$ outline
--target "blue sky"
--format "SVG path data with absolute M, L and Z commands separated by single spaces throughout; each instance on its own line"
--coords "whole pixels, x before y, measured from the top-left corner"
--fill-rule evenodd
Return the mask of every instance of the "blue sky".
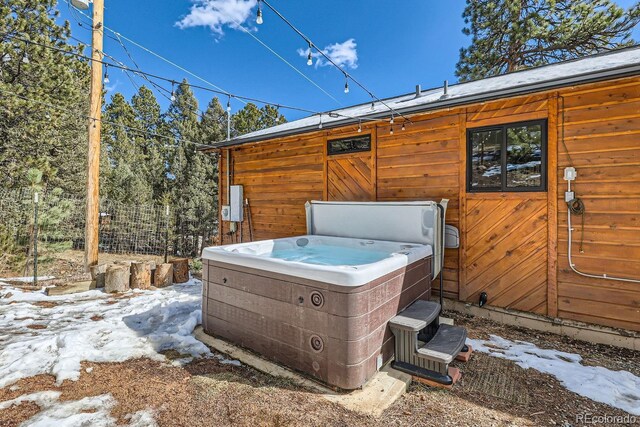
M 167 0 L 106 0 L 105 17 L 106 25 L 230 92 L 319 111 L 370 101 L 369 96 L 351 83 L 349 95 L 343 92 L 345 79 L 334 67 L 306 64 L 305 42 L 264 6 L 264 25 L 255 25 L 255 0 Z M 426 88 L 440 86 L 445 79 L 455 83 L 454 71 L 460 48 L 469 44 L 469 38 L 462 34 L 465 0 L 415 0 L 401 1 L 379 0 L 332 0 L 314 1 L 273 0 L 269 2 L 312 39 L 316 45 L 328 49 L 340 57 L 350 73 L 381 98 L 411 92 L 417 83 Z M 190 82 L 207 86 L 129 43 L 128 48 L 141 69 L 177 80 L 187 77 Z M 316 88 L 247 34 L 237 28 L 236 22 L 242 22 L 260 39 L 332 95 L 338 102 Z M 110 70 L 110 92 L 119 91 L 130 97 L 135 90 L 127 77 L 120 71 Z M 60 0 L 59 8 L 63 19 L 68 19 L 72 25 L 73 36 L 89 43 L 90 35 L 86 26 L 80 28 L 64 1 Z M 116 40 L 105 38 L 105 52 L 127 64 L 132 65 Z M 213 95 L 196 89 L 202 109 Z M 289 120 L 301 117 L 304 113 L 282 110 Z M 224 13 L 205 7 L 205 3 L 220 5 Z M 619 5 L 628 7 L 634 0 L 618 0 Z M 232 110 L 241 109 L 242 103 L 232 100 Z M 640 39 L 640 28 L 634 31 L 635 40 Z M 167 101 L 157 95 L 165 107 Z

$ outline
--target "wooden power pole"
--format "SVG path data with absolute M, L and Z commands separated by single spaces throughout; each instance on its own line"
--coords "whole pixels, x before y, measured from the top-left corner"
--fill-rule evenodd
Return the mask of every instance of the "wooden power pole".
M 90 118 L 88 134 L 87 185 L 85 241 L 85 266 L 87 270 L 98 263 L 99 194 L 99 179 L 101 120 L 102 94 L 103 85 L 102 74 L 103 46 L 104 20 L 104 0 L 93 0 L 92 47 L 90 102 Z

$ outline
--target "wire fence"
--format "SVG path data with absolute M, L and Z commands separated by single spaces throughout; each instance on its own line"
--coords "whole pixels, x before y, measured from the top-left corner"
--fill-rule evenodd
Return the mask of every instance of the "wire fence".
M 85 199 L 66 195 L 59 190 L 40 192 L 36 200 L 32 189 L 0 190 L 0 277 L 28 277 L 32 275 L 37 262 L 38 275 L 62 275 L 74 272 L 82 267 L 85 226 Z M 158 204 L 130 205 L 101 199 L 99 222 L 99 253 L 114 254 L 164 257 L 168 256 L 199 257 L 203 248 L 212 244 L 217 233 L 217 218 L 206 218 L 190 221 L 166 206 Z

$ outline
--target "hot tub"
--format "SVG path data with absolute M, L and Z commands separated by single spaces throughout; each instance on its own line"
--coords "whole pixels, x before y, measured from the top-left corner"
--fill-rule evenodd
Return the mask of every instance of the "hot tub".
M 416 300 L 429 298 L 431 280 L 439 272 L 440 261 L 434 261 L 442 252 L 436 237 L 439 220 L 436 204 L 432 202 L 417 202 L 405 204 L 381 203 L 339 203 L 313 202 L 307 209 L 309 235 L 279 239 L 206 248 L 203 253 L 203 327 L 206 332 L 257 352 L 268 358 L 310 375 L 330 385 L 343 389 L 359 388 L 385 363 L 393 356 L 393 336 L 387 325 L 388 320 Z M 405 237 L 417 232 L 409 241 L 395 241 L 378 237 Z M 411 217 L 418 220 L 418 224 L 403 223 Z M 335 217 L 336 212 L 346 216 L 341 220 Z M 403 209 L 406 215 L 394 215 Z M 407 217 L 406 210 L 414 213 Z M 354 236 L 340 235 L 348 232 Z

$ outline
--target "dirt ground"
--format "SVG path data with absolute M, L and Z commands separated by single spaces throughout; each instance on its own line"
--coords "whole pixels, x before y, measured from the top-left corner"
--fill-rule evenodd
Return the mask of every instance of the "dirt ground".
M 468 363 L 455 363 L 463 372 L 463 378 L 450 392 L 413 383 L 408 393 L 401 398 L 378 419 L 347 410 L 287 381 L 271 377 L 248 367 L 221 364 L 216 358 L 198 359 L 182 367 L 145 359 L 106 364 L 84 363 L 81 378 L 77 381 L 66 381 L 58 388 L 53 377 L 44 375 L 19 381 L 19 389 L 0 389 L 0 402 L 28 393 L 47 390 L 62 391 L 61 400 L 76 400 L 83 397 L 111 393 L 118 403 L 111 414 L 126 425 L 125 415 L 151 408 L 160 426 L 464 426 L 577 426 L 576 415 L 583 413 L 598 415 L 627 415 L 623 411 L 589 400 L 567 390 L 551 376 L 519 367 L 511 362 L 475 352 Z M 640 362 L 637 352 L 600 345 L 593 345 L 554 335 L 500 325 L 490 321 L 451 314 L 458 324 L 467 327 L 471 338 L 487 338 L 488 334 L 496 334 L 508 339 L 521 339 L 533 342 L 540 347 L 579 353 L 585 358 L 585 363 L 626 370 L 640 376 Z M 0 427 L 17 426 L 38 412 L 38 407 L 30 402 L 0 412 Z M 181 355 L 167 354 L 169 358 Z

